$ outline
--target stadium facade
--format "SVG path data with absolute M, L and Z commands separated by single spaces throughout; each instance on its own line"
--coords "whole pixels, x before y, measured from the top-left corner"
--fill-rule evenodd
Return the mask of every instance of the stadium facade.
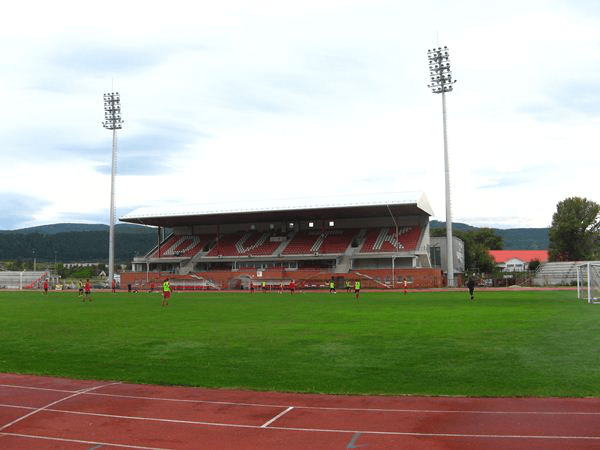
M 444 283 L 443 266 L 435 261 L 439 242 L 432 248 L 429 233 L 429 217 L 434 214 L 424 193 L 416 192 L 339 197 L 327 199 L 290 199 L 280 202 L 229 203 L 199 207 L 140 208 L 119 219 L 123 222 L 157 227 L 157 245 L 144 256 L 134 258 L 131 273 L 122 274 L 121 283 L 146 288 L 152 282 L 170 275 L 176 286 L 191 288 L 244 289 L 265 284 L 269 289 L 288 285 L 292 279 L 298 286 L 319 287 L 333 278 L 339 289 L 359 278 L 363 287 L 386 288 L 403 286 L 405 279 L 410 287 L 441 287 Z

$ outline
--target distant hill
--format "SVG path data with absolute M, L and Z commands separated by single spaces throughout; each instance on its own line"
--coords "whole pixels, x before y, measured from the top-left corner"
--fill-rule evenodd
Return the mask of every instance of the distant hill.
M 56 260 L 60 262 L 101 262 L 105 263 L 108 259 L 109 239 L 109 226 L 101 224 L 56 224 L 9 231 L 0 231 L 0 261 L 13 260 L 31 260 L 34 254 L 38 261 L 50 262 Z M 157 237 L 157 229 L 131 224 L 116 224 L 115 229 L 115 262 L 122 263 L 129 263 L 136 255 L 143 256 L 156 245 Z
M 49 235 L 61 233 L 72 232 L 101 231 L 108 231 L 110 226 L 103 224 L 91 224 L 69 223 L 61 223 L 59 224 L 53 224 L 20 229 L 10 231 L 2 230 L 0 233 L 19 233 L 23 234 L 28 233 L 39 233 Z M 115 231 L 124 232 L 155 233 L 157 229 L 133 224 L 123 224 L 115 224 Z
M 502 237 L 505 250 L 547 250 L 549 246 L 549 228 L 529 228 L 507 229 L 499 229 L 493 228 L 496 234 Z M 464 231 L 472 231 L 479 228 L 462 223 L 453 223 L 453 229 Z M 440 221 L 432 220 L 430 223 L 430 228 L 445 228 L 446 224 Z
M 472 231 L 477 229 L 480 227 L 477 227 L 462 223 L 458 223 L 454 222 L 453 225 L 453 229 L 464 231 Z M 446 223 L 441 221 L 435 220 L 431 220 L 430 223 L 430 228 L 433 229 L 444 228 L 446 227 Z

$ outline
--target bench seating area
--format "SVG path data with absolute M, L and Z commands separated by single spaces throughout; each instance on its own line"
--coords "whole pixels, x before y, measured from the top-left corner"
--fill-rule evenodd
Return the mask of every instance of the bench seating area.
M 291 240 L 282 253 L 284 255 L 309 254 L 313 253 L 317 250 L 312 250 L 313 246 L 317 243 L 317 241 L 321 235 L 321 233 L 314 231 L 301 231 L 296 233 Z
M 284 255 L 296 255 L 320 253 L 323 254 L 340 254 L 345 252 L 351 244 L 352 240 L 357 232 L 357 230 L 336 230 L 334 231 L 326 231 L 322 232 L 316 231 L 299 231 L 291 240 L 282 253 Z
M 202 250 L 202 248 L 215 238 L 215 235 L 171 235 L 160 247 L 160 258 L 171 257 L 192 257 Z M 148 257 L 152 258 L 159 257 L 159 249 L 155 248 Z
M 274 255 L 282 242 L 281 238 L 271 241 L 272 232 L 243 231 L 222 235 L 217 238 L 216 234 L 194 235 L 171 235 L 160 247 L 160 255 L 157 247 L 146 257 L 153 258 L 191 258 L 206 248 L 208 244 L 216 240 L 216 244 L 206 253 L 207 257 L 267 256 Z M 282 252 L 282 255 L 344 254 L 357 236 L 362 236 L 361 231 L 357 229 L 348 229 L 344 230 L 327 230 L 323 231 L 305 230 L 295 233 Z M 366 230 L 363 244 L 359 253 L 373 253 L 392 252 L 396 251 L 396 237 L 395 228 L 387 227 L 383 228 L 370 228 Z M 419 226 L 403 226 L 398 229 L 398 251 L 408 251 L 416 249 L 418 243 L 421 236 L 421 230 Z
M 351 244 L 353 239 L 357 232 L 357 230 L 344 230 L 340 231 L 326 232 L 324 239 L 318 251 L 323 254 L 339 254 L 345 252 Z
M 577 282 L 577 266 L 583 262 L 580 261 L 571 261 L 567 262 L 549 262 L 541 264 L 537 269 L 532 283 L 537 286 L 571 285 L 575 285 Z
M 221 236 L 216 244 L 209 252 L 206 256 L 242 256 L 246 255 L 259 256 L 267 256 L 273 254 L 280 244 L 280 242 L 270 242 L 270 233 L 246 232 L 241 232 Z
M 398 251 L 408 251 L 415 250 L 419 241 L 421 233 L 420 227 L 416 226 L 403 226 L 398 228 L 398 242 L 396 242 L 396 232 L 395 228 L 372 228 L 367 230 L 365 241 L 361 249 L 361 253 L 395 252 L 397 247 Z

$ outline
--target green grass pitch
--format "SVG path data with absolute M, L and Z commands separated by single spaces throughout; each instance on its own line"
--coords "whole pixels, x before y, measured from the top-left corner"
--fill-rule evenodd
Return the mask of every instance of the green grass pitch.
M 478 291 L 475 302 L 470 302 L 465 291 L 390 293 L 364 291 L 357 302 L 353 294 L 312 292 L 292 296 L 288 293 L 174 293 L 169 307 L 162 308 L 160 294 L 93 293 L 93 303 L 83 303 L 74 292 L 51 292 L 47 297 L 38 292 L 0 292 L 0 371 L 90 379 L 117 380 L 128 382 L 264 390 L 350 394 L 386 394 L 490 396 L 600 396 L 600 307 L 577 299 L 574 291 Z

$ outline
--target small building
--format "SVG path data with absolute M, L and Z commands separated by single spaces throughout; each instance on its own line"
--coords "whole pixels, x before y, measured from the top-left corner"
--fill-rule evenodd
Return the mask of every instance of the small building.
M 504 272 L 519 272 L 528 271 L 529 263 L 536 260 L 542 263 L 548 262 L 549 255 L 547 250 L 489 250 L 489 254 L 493 257 L 496 262 L 496 265 Z
M 430 255 L 431 267 L 435 268 L 439 268 L 446 274 L 448 273 L 447 268 L 448 264 L 447 252 L 448 248 L 446 236 L 432 236 L 430 239 Z M 465 250 L 464 241 L 456 236 L 452 236 L 453 264 L 455 280 L 457 275 L 465 271 Z

